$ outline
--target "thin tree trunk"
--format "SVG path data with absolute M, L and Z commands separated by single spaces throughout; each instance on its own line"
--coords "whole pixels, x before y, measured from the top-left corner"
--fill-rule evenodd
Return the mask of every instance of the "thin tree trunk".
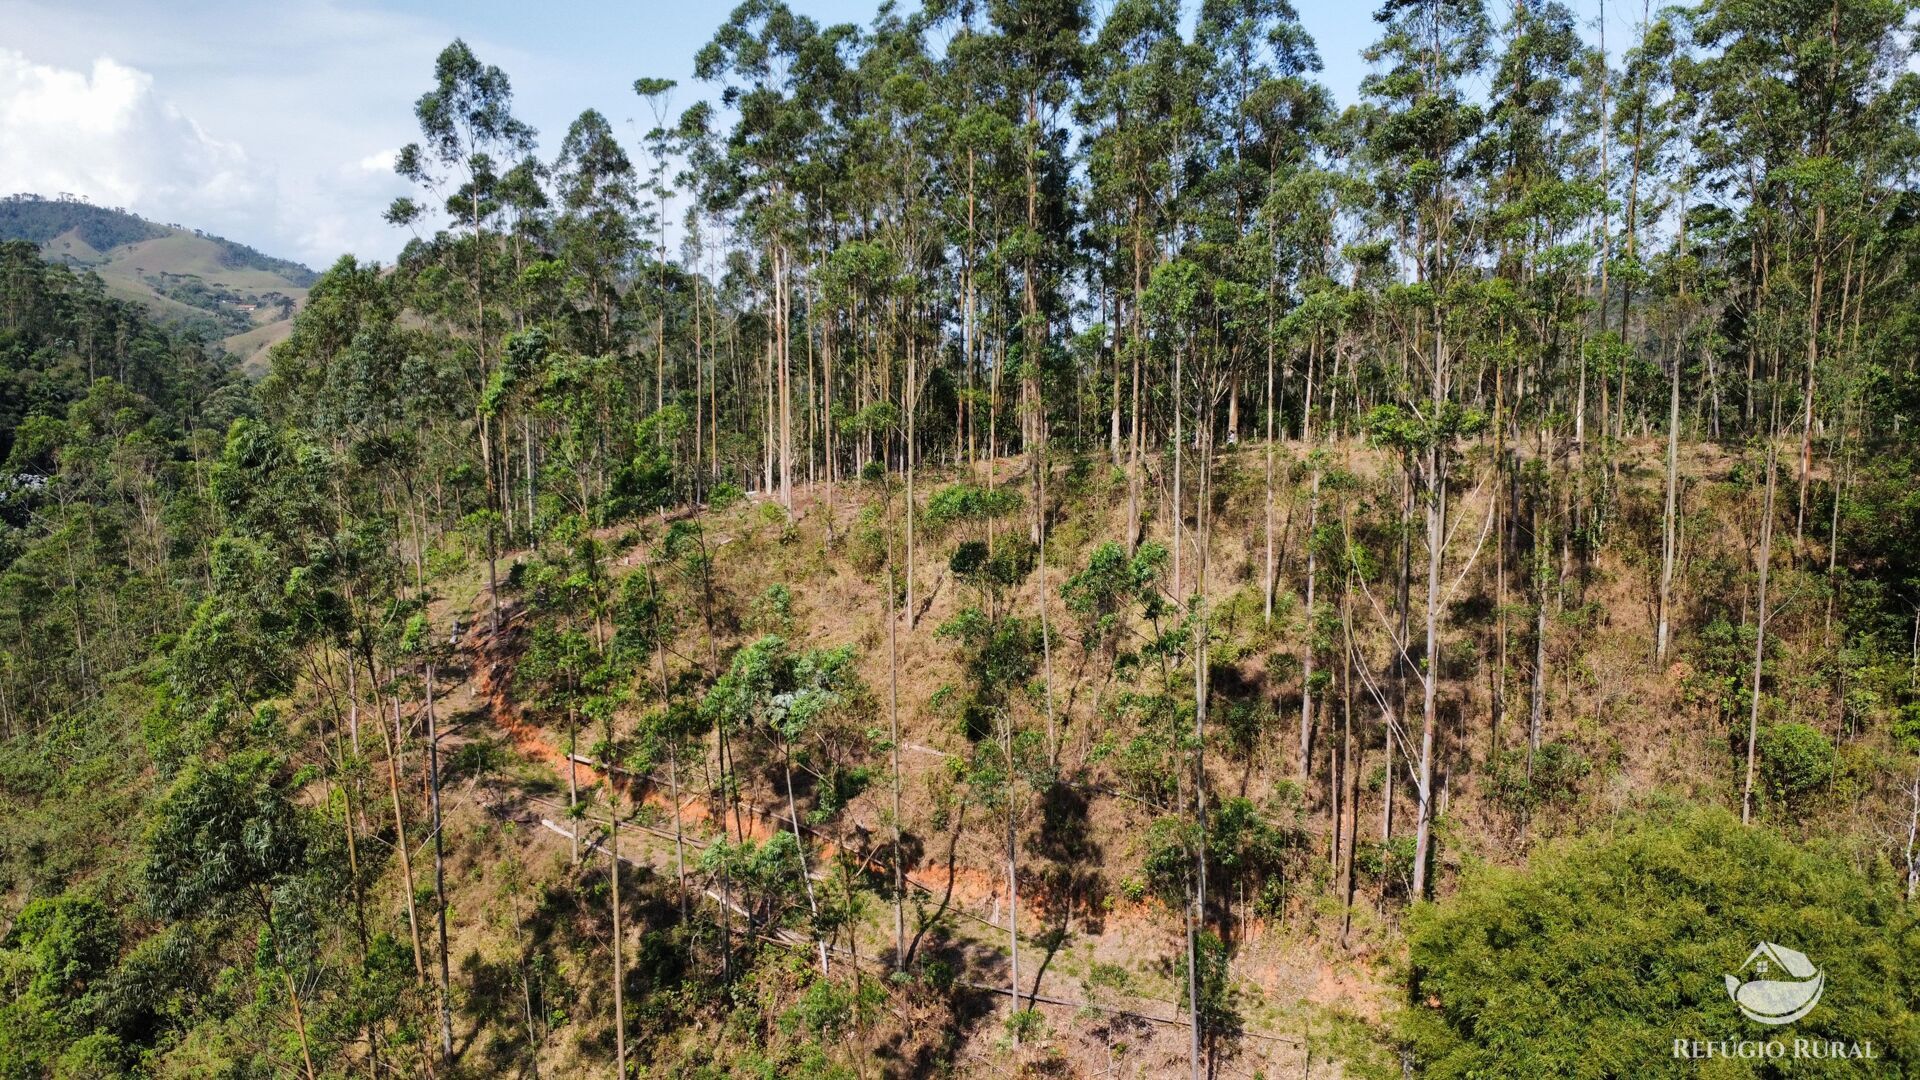
M 1742 821 L 1749 824 L 1752 820 L 1758 721 L 1760 710 L 1764 654 L 1768 615 L 1768 595 L 1776 472 L 1777 448 L 1770 432 L 1768 450 L 1766 484 L 1761 529 L 1756 612 L 1756 638 L 1751 686 L 1751 697 L 1742 800 Z
M 790 747 L 782 741 L 782 761 L 790 824 L 796 843 L 796 852 L 811 913 L 817 921 L 819 911 L 806 856 L 805 843 L 797 815 L 797 806 L 794 798 Z M 815 936 L 823 976 L 829 974 L 828 956 L 825 941 Z
M 397 777 L 396 748 L 397 741 L 403 739 L 403 733 L 399 699 L 396 694 L 393 698 L 394 726 L 390 736 L 383 721 L 381 726 L 386 753 L 390 793 L 396 828 L 396 849 L 400 858 L 403 877 L 403 888 L 417 980 L 423 987 L 427 981 L 415 901 L 411 859 Z
M 890 487 L 883 492 L 887 529 L 886 551 L 887 575 L 887 595 L 888 697 L 891 781 L 892 852 L 894 893 L 893 900 L 895 931 L 895 969 L 905 969 L 904 895 L 904 868 L 902 863 L 901 784 L 897 631 L 898 613 L 895 606 L 896 586 L 893 570 L 893 521 Z
M 1906 878 L 1906 897 L 1909 902 L 1913 902 L 1920 891 L 1920 777 L 1916 777 L 1912 789 L 1913 798 L 1908 837 L 1905 852 L 1907 869 Z
M 1013 793 L 1015 780 L 1012 747 L 1011 718 L 1002 709 L 1003 748 L 1007 769 L 1005 837 L 1009 894 L 1008 934 L 1010 958 L 1009 990 L 1010 994 L 1010 1018 L 1019 1014 L 1019 949 L 1018 932 L 1019 900 L 1017 870 L 1016 818 Z M 1020 1028 L 1016 1022 L 1012 1032 L 1015 1044 L 1021 1041 Z
M 450 992 L 450 969 L 444 865 L 443 823 L 441 812 L 437 717 L 434 702 L 435 668 L 430 661 L 424 667 L 429 770 L 434 848 L 434 883 L 437 911 L 437 929 L 439 952 L 439 1012 L 443 1062 L 452 1067 L 452 1034 Z
M 1670 639 L 1671 595 L 1677 545 L 1676 523 L 1678 482 L 1677 474 L 1681 357 L 1677 348 L 1673 351 L 1670 381 L 1665 497 L 1663 514 L 1662 555 L 1656 631 L 1656 664 L 1663 668 Z
M 620 886 L 621 876 L 621 862 L 619 850 L 618 826 L 621 809 L 610 764 L 602 772 L 609 803 L 609 838 L 612 940 L 611 944 L 612 982 L 615 1016 L 614 1021 L 617 1065 L 616 1078 L 627 1077 L 624 999 L 624 968 L 622 957 L 623 924 Z
M 1275 592 L 1275 539 L 1274 516 L 1275 460 L 1275 348 L 1273 340 L 1271 311 L 1272 299 L 1269 295 L 1268 339 L 1266 351 L 1266 390 L 1265 394 L 1266 416 L 1265 483 L 1263 512 L 1265 549 L 1263 559 L 1263 620 L 1267 625 L 1272 623 Z
M 915 417 L 918 393 L 918 372 L 916 338 L 909 332 L 907 347 L 907 381 L 903 391 L 905 410 L 905 470 L 906 490 L 905 523 L 906 527 L 905 546 L 906 564 L 905 568 L 906 604 L 909 630 L 913 629 L 917 619 L 915 599 L 915 490 L 916 442 Z

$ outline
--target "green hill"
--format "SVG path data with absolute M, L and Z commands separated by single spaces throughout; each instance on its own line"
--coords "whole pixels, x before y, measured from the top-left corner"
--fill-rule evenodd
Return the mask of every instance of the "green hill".
M 246 360 L 256 359 L 268 345 L 283 338 L 316 275 L 308 266 L 264 254 L 251 247 L 182 226 L 152 222 L 126 211 L 71 199 L 49 199 L 28 193 L 0 198 L 0 239 L 21 239 L 37 244 L 47 258 L 99 274 L 112 296 L 144 304 L 160 319 L 195 327 Z

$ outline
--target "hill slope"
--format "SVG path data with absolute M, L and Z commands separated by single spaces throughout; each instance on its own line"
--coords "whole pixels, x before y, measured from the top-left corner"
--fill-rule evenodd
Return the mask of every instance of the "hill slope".
M 107 208 L 80 201 L 21 194 L 0 199 L 0 239 L 22 239 L 38 245 L 47 258 L 99 274 L 111 296 L 144 304 L 163 320 L 195 325 L 244 360 L 255 360 L 270 344 L 283 338 L 317 275 L 302 264 L 268 256 L 248 246 L 177 225 L 155 223 L 118 208 Z

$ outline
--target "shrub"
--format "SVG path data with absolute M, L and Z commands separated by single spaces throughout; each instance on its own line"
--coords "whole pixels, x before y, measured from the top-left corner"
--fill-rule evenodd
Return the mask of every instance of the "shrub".
M 780 582 L 769 586 L 755 599 L 751 618 L 755 627 L 765 633 L 790 633 L 792 629 L 793 595 L 789 586 Z
M 1804 723 L 1787 722 L 1767 726 L 1758 733 L 1756 748 L 1768 792 L 1782 803 L 1790 804 L 1832 779 L 1835 763 L 1835 751 L 1832 743 L 1822 732 Z
M 1533 756 L 1531 776 L 1528 771 L 1526 747 L 1514 748 L 1502 752 L 1493 777 L 1495 797 L 1503 804 L 1516 811 L 1570 801 L 1577 792 L 1579 782 L 1592 772 L 1592 762 L 1579 749 L 1565 742 L 1556 741 L 1543 744 Z
M 1632 1074 L 1640 1076 L 1759 1075 L 1748 1071 L 1714 1071 L 1672 1054 L 1673 1040 L 1784 1037 L 1873 1043 L 1878 1075 L 1907 1075 L 1920 1061 L 1920 976 L 1908 961 L 1920 951 L 1920 923 L 1890 877 L 1864 874 L 1853 861 L 1790 842 L 1765 829 L 1745 827 L 1724 810 L 1683 809 L 1617 823 L 1609 833 L 1545 848 L 1526 870 L 1470 869 L 1454 896 L 1414 911 L 1410 925 L 1409 1001 L 1394 1022 L 1428 1077 L 1519 1077 Z M 1763 940 L 1802 951 L 1826 973 L 1826 989 L 1814 1013 L 1777 1033 L 1742 1019 L 1724 983 Z
M 1415 851 L 1415 839 L 1411 834 L 1402 833 L 1387 841 L 1362 841 L 1357 843 L 1355 853 L 1355 866 L 1362 876 L 1381 880 L 1384 890 L 1390 895 L 1404 896 L 1410 891 Z
M 1920 752 L 1920 703 L 1904 705 L 1894 716 L 1892 730 L 1896 743 L 1908 751 Z
M 714 485 L 708 496 L 708 503 L 710 510 L 717 512 L 729 509 L 744 500 L 745 494 L 739 486 L 727 481 L 722 481 Z

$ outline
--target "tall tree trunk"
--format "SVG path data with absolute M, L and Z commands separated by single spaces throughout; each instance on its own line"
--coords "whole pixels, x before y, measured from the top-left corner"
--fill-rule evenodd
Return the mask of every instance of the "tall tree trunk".
M 893 520 L 890 487 L 883 489 L 887 532 L 886 549 L 887 587 L 886 608 L 888 660 L 888 696 L 893 882 L 893 897 L 896 969 L 905 970 L 904 896 L 905 886 L 902 850 L 902 828 L 898 669 L 896 589 L 893 556 Z
M 303 1067 L 307 1080 L 318 1080 L 312 1059 L 305 1020 L 297 985 L 286 963 L 279 941 L 276 923 L 273 917 L 270 899 L 259 899 L 276 963 L 279 967 L 288 996 L 302 1058 Z
M 1796 554 L 1803 542 L 1811 468 L 1811 442 L 1814 419 L 1819 342 L 1826 263 L 1824 244 L 1826 205 L 1822 202 L 1816 206 L 1806 344 L 1806 362 L 1803 387 L 1802 433 L 1796 518 L 1795 549 Z
M 782 760 L 786 798 L 789 808 L 789 821 L 796 844 L 796 854 L 810 911 L 817 922 L 819 909 L 811 878 L 806 852 L 805 842 L 797 815 L 797 807 L 794 796 L 790 746 L 782 740 Z M 829 963 L 825 940 L 818 937 L 816 928 L 816 941 L 822 976 L 829 974 Z
M 614 1004 L 614 1029 L 616 1045 L 617 1078 L 627 1077 L 627 1062 L 625 1036 L 623 940 L 623 915 L 621 899 L 621 866 L 618 826 L 621 809 L 611 764 L 603 766 L 603 778 L 609 804 L 609 838 L 611 905 L 611 976 Z
M 1911 904 L 1920 892 L 1920 777 L 1916 777 L 1912 787 L 1912 809 L 1910 813 L 1909 832 L 1905 850 L 1906 872 L 1906 898 Z
M 1441 672 L 1439 652 L 1440 583 L 1446 543 L 1447 477 L 1447 448 L 1436 440 L 1428 449 L 1428 561 L 1423 694 L 1423 717 L 1418 789 L 1419 811 L 1417 823 L 1413 893 L 1416 898 L 1426 898 L 1428 888 L 1433 808 L 1433 749 L 1437 719 L 1437 690 Z M 1435 417 L 1441 414 L 1448 396 L 1447 355 L 1437 307 L 1435 317 L 1432 406 Z
M 568 763 L 568 797 L 570 848 L 570 863 L 576 867 L 579 863 L 579 808 L 577 756 L 577 723 L 574 706 L 570 701 L 567 713 L 568 737 L 567 749 Z
M 1005 850 L 1009 900 L 1008 936 L 1010 961 L 1009 989 L 1010 993 L 1010 1019 L 1020 1013 L 1018 921 L 1019 917 L 1019 896 L 1017 870 L 1017 823 L 1014 794 L 1015 775 L 1014 771 L 1012 723 L 1010 715 L 1002 708 L 1003 750 L 1006 767 L 1006 785 Z M 1012 1030 L 1015 1045 L 1021 1042 L 1020 1028 L 1016 1022 Z
M 790 292 L 787 279 L 788 271 L 782 249 L 776 248 L 776 293 L 780 322 L 777 335 L 779 346 L 778 386 L 780 457 L 780 497 L 782 505 L 791 512 L 793 507 L 792 498 L 793 467 L 790 335 Z
M 1270 288 L 1267 326 L 1265 403 L 1266 409 L 1265 481 L 1263 511 L 1264 533 L 1263 582 L 1263 623 L 1272 623 L 1275 592 L 1275 532 L 1274 509 L 1275 471 L 1275 366 L 1275 345 L 1273 339 L 1272 311 L 1273 301 Z
M 905 523 L 906 527 L 905 544 L 905 598 L 909 631 L 913 629 L 917 621 L 917 609 L 915 601 L 915 501 L 916 432 L 915 421 L 919 385 L 918 375 L 916 337 L 909 331 L 907 346 L 907 378 L 903 395 L 905 407 L 905 472 L 906 488 Z
M 1764 654 L 1768 619 L 1768 594 L 1776 480 L 1777 445 L 1770 431 L 1768 449 L 1766 483 L 1761 528 L 1756 610 L 1756 637 L 1751 685 L 1751 697 L 1742 800 L 1742 821 L 1749 824 L 1752 820 L 1758 721 L 1760 709 Z
M 1672 353 L 1671 362 L 1665 492 L 1663 513 L 1662 552 L 1656 628 L 1656 664 L 1664 669 L 1670 639 L 1671 595 L 1677 548 L 1677 510 L 1678 490 L 1677 469 L 1680 393 L 1681 353 L 1677 348 Z
M 417 981 L 423 987 L 427 981 L 424 958 L 416 909 L 410 851 L 399 787 L 396 746 L 404 739 L 399 697 L 393 694 L 392 699 L 394 719 L 392 734 L 388 732 L 385 723 L 381 725 L 386 754 L 389 787 L 396 828 L 396 849 L 400 858 L 403 877 L 402 882 Z
M 1182 348 L 1177 343 L 1173 349 L 1173 454 L 1172 521 L 1173 543 L 1172 560 L 1173 590 L 1175 597 L 1184 597 L 1186 593 L 1182 569 L 1182 554 L 1184 543 L 1184 511 L 1183 466 L 1184 462 L 1183 393 Z
M 441 812 L 437 717 L 434 702 L 435 667 L 429 661 L 424 667 L 424 706 L 427 723 L 428 754 L 434 848 L 434 884 L 436 904 L 439 971 L 439 1012 L 442 1058 L 449 1068 L 452 1064 L 452 1035 L 450 989 L 450 969 L 444 865 L 443 822 Z

